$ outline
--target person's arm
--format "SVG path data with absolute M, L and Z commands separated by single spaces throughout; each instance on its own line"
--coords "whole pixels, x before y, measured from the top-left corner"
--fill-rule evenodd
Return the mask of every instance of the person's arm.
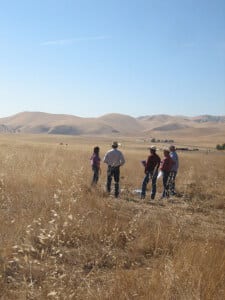
M 160 163 L 160 170 L 163 171 L 165 170 L 165 159 L 163 159 Z
M 102 172 L 101 167 L 101 158 L 99 158 L 98 165 L 99 174 L 101 175 Z
M 175 151 L 176 155 L 176 167 L 178 171 L 179 165 L 179 159 L 177 153 Z
M 152 157 L 149 156 L 147 160 L 147 162 L 145 168 L 145 174 L 149 171 L 151 159 L 150 158 Z
M 97 162 L 99 171 L 101 172 L 101 168 L 100 167 L 101 161 L 100 157 L 98 157 L 98 161 Z
M 158 156 L 158 157 L 157 170 L 160 166 L 161 158 Z
M 125 159 L 121 151 L 120 154 L 120 166 L 124 165 L 125 163 Z
M 98 165 L 97 164 L 96 156 L 94 154 L 92 157 L 92 165 L 94 166 Z
M 103 159 L 103 162 L 107 164 L 108 164 L 108 153 L 106 153 Z

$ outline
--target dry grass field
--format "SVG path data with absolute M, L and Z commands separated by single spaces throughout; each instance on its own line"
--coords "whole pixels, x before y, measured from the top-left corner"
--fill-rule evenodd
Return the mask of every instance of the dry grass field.
M 159 179 L 157 187 L 158 191 L 157 198 L 154 203 L 142 200 L 131 191 L 140 188 L 144 173 L 140 161 L 147 158 L 148 152 L 145 145 L 135 140 L 121 139 L 123 152 L 127 162 L 121 170 L 121 196 L 119 200 L 108 196 L 104 191 L 106 175 L 106 166 L 102 164 L 102 173 L 97 188 L 90 188 L 92 173 L 89 159 L 94 145 L 101 146 L 101 158 L 110 147 L 111 139 L 76 137 L 13 135 L 0 135 L 0 300 L 49 299 L 143 299 L 198 300 L 225 299 L 225 187 L 224 183 L 225 173 L 225 154 L 220 152 L 179 152 L 180 168 L 177 180 L 177 188 L 179 196 L 163 201 L 159 200 L 163 182 Z M 162 156 L 162 151 L 157 152 Z

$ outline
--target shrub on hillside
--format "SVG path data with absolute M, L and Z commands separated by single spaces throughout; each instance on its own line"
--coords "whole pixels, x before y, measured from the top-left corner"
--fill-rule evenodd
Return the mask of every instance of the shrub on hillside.
M 216 147 L 217 150 L 225 150 L 225 143 L 221 144 L 222 145 L 218 144 Z

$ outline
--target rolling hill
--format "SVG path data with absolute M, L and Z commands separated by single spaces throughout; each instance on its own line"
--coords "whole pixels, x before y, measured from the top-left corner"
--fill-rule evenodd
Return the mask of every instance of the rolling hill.
M 160 115 L 144 116 L 136 118 L 126 115 L 115 113 L 107 114 L 97 118 L 84 118 L 72 115 L 58 114 L 54 114 L 39 112 L 22 112 L 15 115 L 4 118 L 0 118 L 0 133 L 20 133 L 43 134 L 81 135 L 115 135 L 138 136 L 151 136 L 155 135 L 164 136 L 173 136 L 192 135 L 196 137 L 201 136 L 219 136 L 225 134 L 225 116 L 215 116 L 207 115 L 191 117 L 181 116 Z

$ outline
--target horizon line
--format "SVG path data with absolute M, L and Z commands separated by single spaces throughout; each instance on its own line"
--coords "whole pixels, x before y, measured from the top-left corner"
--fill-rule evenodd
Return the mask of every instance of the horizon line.
M 209 116 L 218 117 L 225 117 L 225 114 L 211 114 L 207 113 L 192 115 L 172 114 L 158 113 L 150 114 L 140 115 L 136 117 L 131 114 L 122 113 L 116 112 L 110 112 L 106 113 L 96 116 L 84 116 L 67 113 L 58 113 L 42 111 L 25 110 L 19 112 L 8 115 L 2 116 L 0 116 L 0 119 L 12 117 L 20 114 L 27 113 L 37 113 L 53 115 L 57 115 L 72 116 L 82 118 L 100 118 L 109 115 L 115 115 L 128 116 L 136 119 L 141 118 L 156 116 L 161 116 L 180 117 L 186 117 L 190 118 L 199 117 Z

